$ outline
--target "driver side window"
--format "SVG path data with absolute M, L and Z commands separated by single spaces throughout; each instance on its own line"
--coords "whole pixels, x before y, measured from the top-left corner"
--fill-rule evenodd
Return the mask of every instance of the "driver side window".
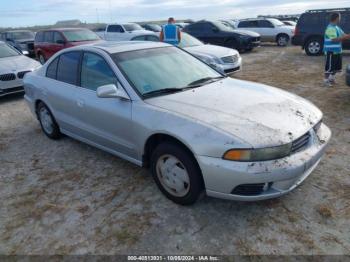
M 114 73 L 110 67 L 105 60 L 101 56 L 91 53 L 86 52 L 83 56 L 81 70 L 81 87 L 95 91 L 96 91 L 98 87 L 105 85 L 112 84 L 117 85 L 118 81 Z

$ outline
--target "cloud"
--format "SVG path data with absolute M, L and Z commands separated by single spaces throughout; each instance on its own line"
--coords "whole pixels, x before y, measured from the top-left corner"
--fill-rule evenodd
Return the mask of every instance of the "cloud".
M 103 22 L 118 22 L 166 19 L 168 16 L 174 16 L 178 18 L 206 19 L 229 18 L 238 18 L 253 17 L 259 14 L 277 14 L 300 13 L 307 9 L 339 7 L 348 5 L 348 0 L 320 0 L 316 1 L 296 0 L 216 0 L 212 1 L 204 0 L 98 0 L 47 0 L 43 1 L 33 0 L 1 0 L 2 4 L 0 8 L 0 26 L 17 26 L 41 24 L 54 24 L 57 20 L 74 19 L 78 19 L 89 22 L 95 22 L 99 20 Z

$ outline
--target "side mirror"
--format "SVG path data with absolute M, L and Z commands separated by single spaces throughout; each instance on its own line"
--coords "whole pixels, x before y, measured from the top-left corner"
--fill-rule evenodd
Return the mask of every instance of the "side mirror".
M 100 87 L 97 89 L 97 96 L 100 98 L 119 98 L 125 100 L 130 100 L 129 96 L 127 94 L 122 87 L 118 85 L 118 88 L 116 85 L 112 84 L 108 84 Z
M 63 40 L 56 40 L 56 44 L 64 45 L 65 43 L 65 41 Z

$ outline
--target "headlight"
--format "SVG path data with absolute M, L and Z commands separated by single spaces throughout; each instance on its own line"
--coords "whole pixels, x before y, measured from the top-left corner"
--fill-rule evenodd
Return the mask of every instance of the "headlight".
M 223 159 L 233 161 L 244 162 L 267 161 L 271 160 L 280 159 L 286 157 L 290 154 L 291 150 L 292 144 L 288 144 L 284 145 L 270 148 L 252 149 L 233 149 L 228 151 L 224 154 Z

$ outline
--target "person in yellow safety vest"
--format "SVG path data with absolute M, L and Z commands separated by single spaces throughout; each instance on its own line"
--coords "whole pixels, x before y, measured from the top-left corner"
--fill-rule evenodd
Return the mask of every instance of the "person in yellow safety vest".
M 177 46 L 180 43 L 181 39 L 181 32 L 178 26 L 175 25 L 175 19 L 171 17 L 171 18 L 168 19 L 168 23 L 166 25 L 162 26 L 162 29 L 160 35 L 160 41 Z
M 340 22 L 341 17 L 339 13 L 333 13 L 330 17 L 330 23 L 326 29 L 325 33 L 324 42 L 324 50 L 326 57 L 325 73 L 325 77 L 324 82 L 326 86 L 331 87 L 335 84 L 335 77 L 336 73 L 341 72 L 342 68 L 342 42 L 350 38 L 350 34 L 345 34 L 341 28 L 338 25 Z

